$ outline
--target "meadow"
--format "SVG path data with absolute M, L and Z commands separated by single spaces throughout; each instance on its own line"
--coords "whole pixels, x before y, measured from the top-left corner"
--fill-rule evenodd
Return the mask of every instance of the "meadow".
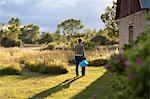
M 3 99 L 13 99 L 38 98 L 59 99 L 88 99 L 87 96 L 90 99 L 93 97 L 103 97 L 107 99 L 108 95 L 106 95 L 106 92 L 109 91 L 108 85 L 102 81 L 109 80 L 109 77 L 105 77 L 105 79 L 100 79 L 106 72 L 105 68 L 101 66 L 93 67 L 95 66 L 88 66 L 87 69 L 86 76 L 84 77 L 75 77 L 75 65 L 70 63 L 69 64 L 69 60 L 73 59 L 75 53 L 71 50 L 41 50 L 41 47 L 31 47 L 19 48 L 15 47 L 17 48 L 0 48 L 0 71 L 2 75 L 0 77 L 0 97 Z M 86 51 L 87 56 L 87 60 L 90 61 L 98 59 L 109 59 L 110 55 L 116 51 L 117 53 L 117 50 L 114 51 L 114 47 L 110 46 L 111 47 L 105 47 L 94 49 L 96 50 L 90 51 L 91 50 Z M 10 67 L 11 67 L 14 66 L 13 70 L 16 70 L 20 72 L 20 73 L 16 75 L 16 72 L 5 68 Z M 65 69 L 68 72 L 57 72 Z M 48 72 L 41 72 L 41 70 L 48 70 Z M 102 90 L 101 95 L 99 95 L 99 90 Z M 99 87 L 94 87 L 98 84 Z M 55 71 L 55 67 L 59 67 L 56 69 Z M 102 83 L 96 83 L 97 81 Z M 85 91 L 86 89 L 91 91 Z M 94 81 L 96 84 L 93 85 Z M 36 68 L 41 68 L 40 70 Z M 3 72 L 6 71 L 8 70 L 8 72 Z M 7 73 L 9 72 L 13 72 L 11 73 Z M 26 65 L 29 64 L 31 65 Z M 53 68 L 48 68 L 51 67 Z

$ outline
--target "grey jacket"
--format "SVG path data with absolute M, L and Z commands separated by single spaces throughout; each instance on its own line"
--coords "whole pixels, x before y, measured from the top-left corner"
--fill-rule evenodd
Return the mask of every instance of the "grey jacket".
M 83 44 L 81 43 L 77 43 L 79 44 L 76 44 L 74 49 L 75 51 L 75 56 L 81 56 L 85 57 L 85 49 Z

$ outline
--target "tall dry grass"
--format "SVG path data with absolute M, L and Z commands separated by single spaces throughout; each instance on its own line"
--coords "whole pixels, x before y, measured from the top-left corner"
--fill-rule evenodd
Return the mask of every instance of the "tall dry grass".
M 0 51 L 0 64 L 19 63 L 23 60 L 29 61 L 31 60 L 46 59 L 44 60 L 51 59 L 56 62 L 61 62 L 66 63 L 68 62 L 68 58 L 70 57 L 74 57 L 74 52 L 70 50 L 54 50 L 50 51 L 48 50 L 40 51 L 40 49 L 30 48 L 2 48 L 1 46 Z M 103 58 L 103 59 L 107 59 L 114 53 L 118 53 L 118 50 L 111 49 L 106 47 L 104 47 L 100 49 L 96 49 L 91 51 L 86 51 L 86 56 L 88 60 L 93 60 Z
M 71 55 L 72 53 L 73 52 L 65 51 L 58 51 L 60 50 L 54 51 L 47 51 L 49 50 L 42 51 L 38 49 L 28 48 L 0 48 L 0 67 L 1 69 L 7 67 L 9 65 L 13 65 L 14 67 L 15 63 L 17 67 L 17 64 L 21 64 L 19 65 L 22 66 L 29 67 L 30 66 L 31 67 L 26 69 L 30 69 L 37 68 L 36 70 L 40 72 L 41 72 L 41 70 L 44 72 L 46 71 L 46 73 L 50 72 L 54 74 L 53 70 L 54 71 L 59 71 L 56 73 L 61 73 L 62 69 L 64 72 L 65 68 L 67 71 L 67 59 L 68 55 Z M 30 65 L 29 65 L 31 61 L 32 63 L 34 60 L 34 64 Z M 39 67 L 40 69 L 38 69 Z M 47 64 L 48 63 L 50 64 Z M 47 70 L 48 69 L 50 70 Z
M 7 64 L 12 63 L 10 64 L 15 63 L 17 63 L 23 60 L 27 60 L 25 61 L 29 60 L 46 59 L 44 60 L 49 59 L 51 59 L 57 62 L 67 62 L 67 58 L 68 56 L 73 54 L 73 52 L 69 51 L 64 51 L 60 50 L 54 51 L 47 51 L 49 50 L 41 51 L 36 49 L 28 48 L 0 48 L 0 64 Z

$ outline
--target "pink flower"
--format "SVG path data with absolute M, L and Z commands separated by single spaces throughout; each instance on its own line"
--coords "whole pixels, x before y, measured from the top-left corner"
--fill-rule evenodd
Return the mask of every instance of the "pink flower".
M 136 63 L 140 65 L 142 65 L 144 63 L 143 59 L 139 57 L 139 58 L 136 59 Z
M 125 67 L 128 68 L 130 68 L 132 66 L 130 61 L 128 59 L 125 63 Z
M 136 76 L 132 74 L 133 75 L 129 75 L 128 78 L 130 80 L 135 80 L 136 78 Z
M 110 68 L 109 64 L 105 64 L 104 66 L 107 70 L 108 69 Z
M 125 59 L 124 54 L 120 54 L 119 58 L 124 59 L 124 57 Z
M 92 99 L 96 99 L 97 95 L 95 94 L 93 94 Z

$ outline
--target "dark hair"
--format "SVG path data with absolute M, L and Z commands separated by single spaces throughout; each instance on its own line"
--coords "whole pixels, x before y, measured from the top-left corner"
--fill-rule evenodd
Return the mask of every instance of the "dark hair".
M 82 39 L 78 39 L 78 43 L 81 43 L 82 41 Z

